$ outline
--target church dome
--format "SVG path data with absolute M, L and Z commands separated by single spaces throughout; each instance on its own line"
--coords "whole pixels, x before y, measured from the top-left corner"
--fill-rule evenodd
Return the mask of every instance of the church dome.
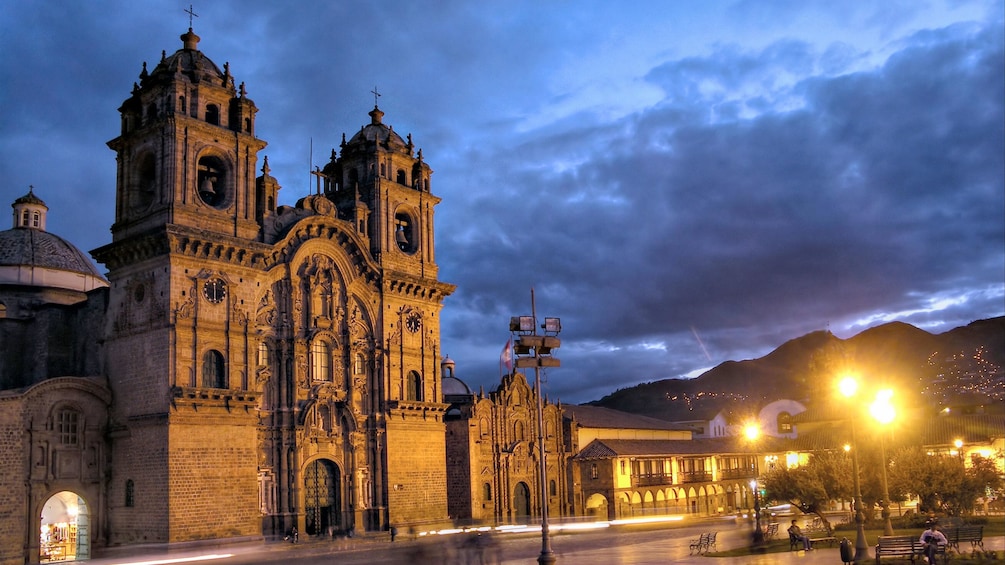
M 442 389 L 444 397 L 453 395 L 462 396 L 469 396 L 473 394 L 470 388 L 462 381 L 458 378 L 454 377 L 444 377 L 442 380 Z
M 59 236 L 45 231 L 45 213 L 47 209 L 43 201 L 31 192 L 17 199 L 12 206 L 14 210 L 14 228 L 0 232 L 0 285 L 14 285 L 56 288 L 85 292 L 101 287 L 107 287 L 108 283 L 88 257 L 75 246 Z

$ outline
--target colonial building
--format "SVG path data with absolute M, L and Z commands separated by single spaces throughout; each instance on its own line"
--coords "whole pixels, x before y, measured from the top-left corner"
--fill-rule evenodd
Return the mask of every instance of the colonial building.
M 0 397 L 0 563 L 91 557 L 102 548 L 132 544 L 177 544 L 209 539 L 249 539 L 281 535 L 295 527 L 306 536 L 447 519 L 444 405 L 439 368 L 441 302 L 455 287 L 438 279 L 434 250 L 434 209 L 440 200 L 431 190 L 432 171 L 417 148 L 386 125 L 380 109 L 317 171 L 317 190 L 291 207 L 277 206 L 280 185 L 270 172 L 256 128 L 257 107 L 225 63 L 222 69 L 198 49 L 199 37 L 189 28 L 179 49 L 143 71 L 121 108 L 121 134 L 107 144 L 116 154 L 117 180 L 112 241 L 91 253 L 107 270 L 107 281 L 77 249 L 44 230 L 46 206 L 32 192 L 15 203 L 15 226 L 0 236 L 0 382 L 5 390 Z

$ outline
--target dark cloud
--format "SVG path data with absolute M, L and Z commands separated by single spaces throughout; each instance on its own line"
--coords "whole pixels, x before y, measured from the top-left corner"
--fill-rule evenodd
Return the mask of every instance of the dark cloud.
M 1005 102 L 1002 3 L 992 2 L 983 21 L 946 15 L 966 3 L 921 8 L 915 2 L 847 6 L 824 2 L 735 2 L 718 14 L 673 6 L 581 4 L 576 11 L 518 2 L 503 11 L 457 0 L 431 8 L 414 3 L 309 3 L 292 7 L 257 0 L 196 7 L 200 48 L 220 66 L 226 62 L 260 109 L 258 128 L 284 203 L 292 203 L 309 189 L 308 165 L 325 162 L 332 148 L 366 122 L 376 85 L 387 120 L 402 136 L 410 132 L 435 171 L 432 190 L 444 199 L 436 213 L 440 277 L 459 286 L 443 308 L 443 345 L 473 388 L 494 386 L 510 315 L 528 314 L 533 286 L 539 314 L 563 317 L 562 367 L 547 374 L 550 396 L 573 402 L 589 400 L 635 383 L 679 376 L 727 360 L 758 356 L 807 331 L 829 328 L 843 337 L 892 318 L 938 331 L 1003 313 L 1005 242 Z M 118 134 L 117 109 L 143 68 L 178 48 L 189 19 L 180 3 L 11 5 L 0 18 L 5 86 L 0 91 L 0 173 L 8 184 L 1 194 L 10 202 L 33 184 L 51 207 L 49 229 L 90 250 L 108 241 L 114 201 L 115 155 L 104 144 Z

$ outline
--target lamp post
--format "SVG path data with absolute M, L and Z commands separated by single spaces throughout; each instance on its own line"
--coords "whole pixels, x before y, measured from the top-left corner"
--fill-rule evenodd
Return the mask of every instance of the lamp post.
M 756 477 L 759 473 L 755 462 L 754 472 L 755 478 L 751 480 L 749 484 L 753 493 L 754 514 L 755 524 L 752 539 L 753 545 L 752 550 L 763 549 L 764 541 L 764 534 L 761 523 L 759 492 Z M 744 427 L 743 432 L 748 441 L 755 444 L 760 434 L 760 429 L 758 425 L 754 424 L 749 424 Z
M 518 368 L 533 367 L 535 375 L 535 384 L 537 395 L 539 463 L 539 485 L 541 516 L 542 548 L 537 561 L 541 565 L 550 565 L 556 563 L 556 558 L 551 548 L 548 512 L 548 496 L 546 466 L 545 432 L 543 412 L 543 397 L 540 372 L 542 367 L 560 367 L 560 360 L 552 356 L 552 351 L 560 346 L 560 341 L 557 335 L 561 330 L 560 318 L 545 318 L 541 327 L 544 331 L 544 335 L 537 335 L 536 309 L 533 287 L 531 293 L 532 316 L 511 317 L 510 332 L 520 332 L 514 344 L 514 352 L 518 356 L 514 365 Z
M 889 502 L 889 493 L 887 477 L 887 464 L 885 448 L 885 429 L 880 429 L 881 460 L 881 484 L 883 497 L 881 514 L 884 520 L 884 535 L 889 536 L 894 535 L 890 515 Z M 888 389 L 884 389 L 877 392 L 876 399 L 870 407 L 870 411 L 873 417 L 883 426 L 892 422 L 895 416 L 895 410 L 891 402 L 893 391 Z
M 762 529 L 760 517 L 760 502 L 756 479 L 750 481 L 750 487 L 753 492 L 755 524 L 752 538 L 753 542 L 753 549 L 761 549 L 764 543 L 764 533 Z
M 853 509 L 855 513 L 856 531 L 855 553 L 853 559 L 854 563 L 861 563 L 869 559 L 868 549 L 864 529 L 865 518 L 862 509 L 862 500 L 857 452 L 858 448 L 856 433 L 856 418 L 853 414 L 850 419 L 852 439 L 852 453 L 854 488 Z M 858 382 L 852 377 L 846 377 L 839 382 L 840 391 L 846 398 L 852 398 L 857 390 Z

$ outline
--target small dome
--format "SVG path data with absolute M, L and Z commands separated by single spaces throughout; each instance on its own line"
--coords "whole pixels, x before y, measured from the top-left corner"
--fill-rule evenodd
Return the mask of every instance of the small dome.
M 16 228 L 0 232 L 0 283 L 32 284 L 31 280 L 26 280 L 22 277 L 11 278 L 8 273 L 12 268 L 41 269 L 51 269 L 57 271 L 63 271 L 100 280 L 102 284 L 97 286 L 108 286 L 96 267 L 85 254 L 76 247 L 62 238 L 46 231 L 24 228 Z M 90 290 L 79 288 L 75 290 Z
M 27 195 L 17 199 L 12 205 L 14 209 L 14 221 L 12 230 L 0 231 L 0 285 L 15 285 L 24 287 L 55 288 L 81 292 L 87 292 L 96 288 L 109 286 L 107 282 L 90 259 L 76 247 L 62 238 L 45 230 L 47 205 L 30 190 Z
M 465 383 L 456 377 L 446 377 L 442 379 L 442 389 L 444 397 L 451 396 L 471 396 L 474 394 Z

